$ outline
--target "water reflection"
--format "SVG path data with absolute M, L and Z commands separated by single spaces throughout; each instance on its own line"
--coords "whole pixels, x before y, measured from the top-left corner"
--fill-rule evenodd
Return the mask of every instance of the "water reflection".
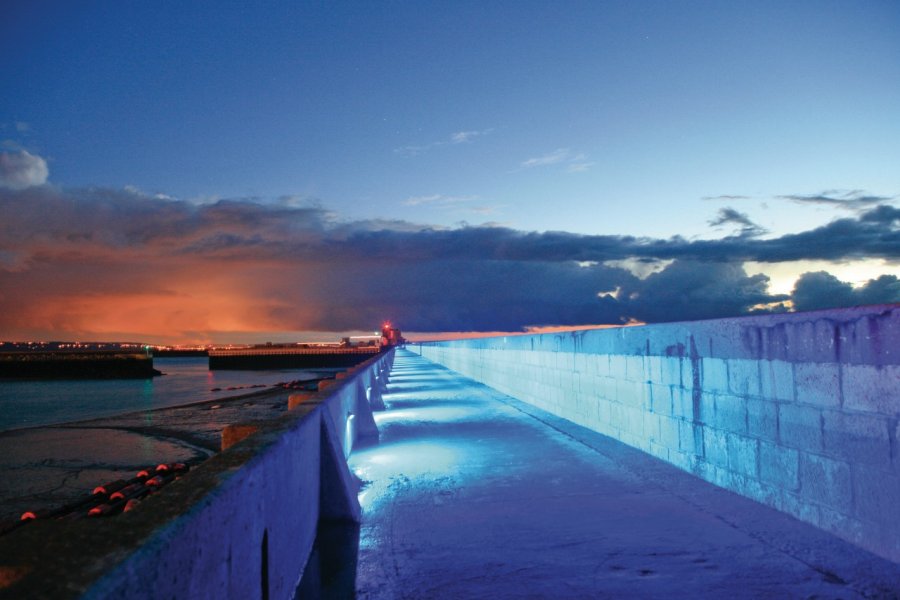
M 270 386 L 278 382 L 316 378 L 321 371 L 303 370 L 232 371 L 209 372 L 207 358 L 168 358 L 154 359 L 154 367 L 166 374 L 152 379 L 131 380 L 0 381 L 0 430 L 58 423 L 108 416 L 128 412 L 161 408 L 199 401 L 211 400 L 246 392 L 251 385 Z M 242 389 L 237 392 L 229 387 Z

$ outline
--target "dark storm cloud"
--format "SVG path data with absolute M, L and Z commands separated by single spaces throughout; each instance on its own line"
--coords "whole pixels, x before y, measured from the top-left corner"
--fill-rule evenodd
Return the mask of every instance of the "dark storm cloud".
M 878 304 L 900 302 L 900 282 L 895 275 L 883 275 L 876 279 L 870 280 L 864 285 L 855 289 L 849 283 L 841 281 L 833 275 L 824 271 L 803 273 L 796 282 L 791 298 L 796 310 L 812 310 L 837 307 L 845 307 L 869 304 Z
M 755 305 L 772 303 L 788 299 L 787 295 L 770 295 L 767 290 L 769 278 L 760 274 L 749 276 L 740 264 L 698 262 L 677 260 L 665 269 L 622 289 L 624 310 L 628 315 L 641 321 L 652 322 L 714 318 L 745 314 Z
M 126 190 L 92 189 L 63 190 L 47 186 L 0 190 L 0 331 L 132 331 L 149 335 L 161 328 L 174 332 L 366 329 L 386 316 L 417 330 L 498 330 L 534 325 L 569 325 L 709 318 L 748 313 L 754 306 L 786 300 L 767 293 L 767 277 L 747 274 L 740 265 L 745 260 L 772 262 L 803 259 L 900 258 L 900 209 L 884 205 L 806 232 L 761 241 L 743 232 L 754 223 L 739 212 L 724 209 L 717 221 L 741 226 L 741 233 L 716 240 L 658 239 L 616 235 L 586 236 L 563 232 L 526 232 L 497 227 L 432 228 L 399 221 L 343 221 L 319 206 L 296 206 L 296 201 L 267 203 L 251 198 L 197 204 Z M 800 283 L 795 302 L 812 307 L 834 283 L 812 279 Z M 626 269 L 603 264 L 623 260 L 673 263 L 642 281 Z M 853 297 L 857 300 L 893 297 L 896 281 L 880 280 Z

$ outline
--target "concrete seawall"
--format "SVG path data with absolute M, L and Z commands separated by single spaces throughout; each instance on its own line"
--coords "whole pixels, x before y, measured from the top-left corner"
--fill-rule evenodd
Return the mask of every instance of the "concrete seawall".
M 135 511 L 105 519 L 58 520 L 38 521 L 16 530 L 0 539 L 0 598 L 292 598 L 312 552 L 318 528 L 332 521 L 359 522 L 358 490 L 345 461 L 357 440 L 378 434 L 371 410 L 378 407 L 395 352 L 391 351 L 376 356 L 317 393 L 310 394 L 296 408 L 277 418 L 253 424 L 259 431 L 202 464 L 145 501 Z
M 631 445 L 720 486 L 797 517 L 895 562 L 900 562 L 900 521 L 896 517 L 900 496 L 900 304 L 837 310 L 550 334 L 488 338 L 414 344 L 407 347 L 436 362 L 530 404 Z

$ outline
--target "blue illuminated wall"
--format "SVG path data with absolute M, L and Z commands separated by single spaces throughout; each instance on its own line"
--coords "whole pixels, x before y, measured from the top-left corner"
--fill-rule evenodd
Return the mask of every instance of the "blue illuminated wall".
M 549 334 L 472 339 L 409 345 L 413 351 L 519 399 L 638 448 L 720 486 L 784 511 L 895 561 L 900 561 L 900 452 L 897 433 L 900 414 L 900 304 L 837 310 Z

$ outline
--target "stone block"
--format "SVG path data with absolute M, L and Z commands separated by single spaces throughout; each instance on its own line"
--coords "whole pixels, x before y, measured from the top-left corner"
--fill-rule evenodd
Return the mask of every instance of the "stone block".
M 795 492 L 799 489 L 799 451 L 770 443 L 761 441 L 759 445 L 759 462 L 760 480 L 772 484 L 784 490 Z
M 752 396 L 756 397 L 760 395 L 760 368 L 759 361 L 755 360 L 739 359 L 732 359 L 727 361 L 727 368 L 730 393 L 737 396 L 748 397 Z
M 691 387 L 692 383 L 690 371 L 690 363 L 681 358 L 673 357 L 661 357 L 660 367 L 661 371 L 661 378 L 658 383 L 682 387 Z
M 671 386 L 672 406 L 672 412 L 673 416 L 690 420 L 693 420 L 693 401 L 692 392 L 688 389 L 682 388 Z
M 610 402 L 609 406 L 610 416 L 609 421 L 612 426 L 617 429 L 624 429 L 626 425 L 624 406 L 617 402 Z
M 796 363 L 794 367 L 794 373 L 796 389 L 796 398 L 797 402 L 823 407 L 839 407 L 841 398 L 840 367 L 837 363 Z
M 837 535 L 855 544 L 871 547 L 877 547 L 881 544 L 872 539 L 873 532 L 871 528 L 852 516 L 829 508 L 825 506 L 819 506 L 819 519 L 816 524 L 819 528 Z
M 652 441 L 650 441 L 649 448 L 650 454 L 664 461 L 669 462 L 669 449 L 664 446 Z
M 852 508 L 852 483 L 850 467 L 847 463 L 816 455 L 803 452 L 800 456 L 800 493 L 803 498 L 826 506 L 842 514 L 851 514 Z
M 651 441 L 658 442 L 659 438 L 659 416 L 650 412 L 641 412 L 642 420 L 643 421 L 642 426 L 643 435 Z
M 648 387 L 650 398 L 650 409 L 655 413 L 669 416 L 673 416 L 672 397 L 672 392 L 669 386 L 655 384 L 651 383 Z
M 810 452 L 821 452 L 823 446 L 822 435 L 821 411 L 815 407 L 790 404 L 780 404 L 778 410 L 779 444 Z
M 610 355 L 606 354 L 599 355 L 595 355 L 592 359 L 591 364 L 594 374 L 600 377 L 606 377 L 610 376 Z
M 896 528 L 900 522 L 897 517 L 900 506 L 900 475 L 880 469 L 863 466 L 854 465 L 853 472 L 853 489 L 856 502 L 854 515 L 859 519 Z
M 758 400 L 752 399 L 747 401 L 747 418 L 748 434 L 754 437 L 773 442 L 777 442 L 778 438 L 778 406 L 776 403 L 763 399 Z
M 625 418 L 625 425 L 623 428 L 631 434 L 645 439 L 644 430 L 644 423 L 643 419 L 644 411 L 638 408 L 623 405 L 623 411 Z
M 727 437 L 726 433 L 709 427 L 705 427 L 703 436 L 704 450 L 706 461 L 711 465 L 727 469 L 728 465 L 728 458 Z
M 711 393 L 703 392 L 700 397 L 699 402 L 699 413 L 700 421 L 706 424 L 714 424 L 716 419 L 715 408 L 715 394 Z M 691 413 L 693 416 L 693 404 L 694 400 L 691 396 Z
M 595 404 L 597 413 L 597 419 L 599 423 L 606 424 L 610 424 L 610 404 L 609 400 L 600 398 L 595 400 Z
M 638 382 L 647 381 L 649 378 L 645 372 L 644 360 L 644 356 L 627 355 L 629 356 L 625 356 L 625 366 L 626 380 Z
M 679 439 L 679 421 L 665 416 L 660 415 L 658 423 L 659 431 L 659 435 L 658 439 L 659 443 L 673 450 L 677 450 L 680 448 Z
M 866 414 L 843 413 L 836 411 L 823 411 L 823 431 L 824 453 L 845 460 L 853 464 L 857 463 L 889 468 L 891 459 L 890 422 L 886 417 Z
M 718 429 L 740 434 L 747 434 L 747 402 L 744 398 L 728 395 L 717 395 L 715 398 L 715 418 L 712 424 Z
M 595 382 L 595 393 L 600 397 L 612 400 L 616 400 L 616 380 L 610 377 L 599 377 Z
M 657 384 L 661 384 L 666 385 L 666 382 L 662 382 L 662 363 L 665 359 L 665 357 L 657 356 L 644 356 L 645 372 L 645 376 L 647 380 Z
M 783 492 L 781 495 L 781 504 L 776 508 L 802 521 L 809 523 L 818 523 L 819 519 L 817 507 L 798 494 Z
M 764 483 L 752 477 L 735 474 L 732 477 L 733 490 L 741 495 L 752 499 L 765 505 L 775 507 L 779 505 L 781 501 L 781 490 L 775 486 Z
M 726 434 L 729 469 L 733 471 L 752 478 L 758 478 L 758 440 L 740 435 L 729 433 Z
M 701 372 L 700 383 L 704 392 L 728 393 L 728 376 L 727 363 L 725 360 L 713 358 L 703 358 L 701 361 Z
M 696 455 L 702 455 L 704 450 L 703 445 L 702 427 L 689 421 L 678 420 L 679 442 L 679 448 L 681 452 Z M 695 431 L 697 428 L 700 432 L 699 439 Z
M 669 456 L 669 462 L 679 468 L 686 471 L 690 471 L 692 463 L 691 455 L 670 449 Z
M 638 382 L 623 380 L 616 380 L 615 384 L 616 392 L 616 398 L 620 403 L 642 409 L 649 408 L 647 389 L 649 384 Z
M 626 379 L 626 372 L 625 357 L 621 355 L 610 355 L 609 360 L 609 376 L 615 379 L 619 379 L 623 380 Z
M 292 394 L 288 397 L 288 410 L 293 410 L 300 405 L 308 400 L 313 397 L 314 393 L 312 392 L 300 392 Z
M 229 424 L 224 427 L 221 434 L 221 450 L 223 451 L 243 440 L 257 433 L 260 429 L 259 425 L 245 424 Z
M 760 361 L 760 396 L 765 399 L 791 401 L 794 401 L 794 379 L 793 364 L 785 361 L 777 360 Z
M 845 364 L 841 366 L 843 371 L 842 384 L 844 399 L 844 408 L 877 413 L 890 416 L 900 416 L 900 365 L 883 365 L 879 366 L 867 365 Z

